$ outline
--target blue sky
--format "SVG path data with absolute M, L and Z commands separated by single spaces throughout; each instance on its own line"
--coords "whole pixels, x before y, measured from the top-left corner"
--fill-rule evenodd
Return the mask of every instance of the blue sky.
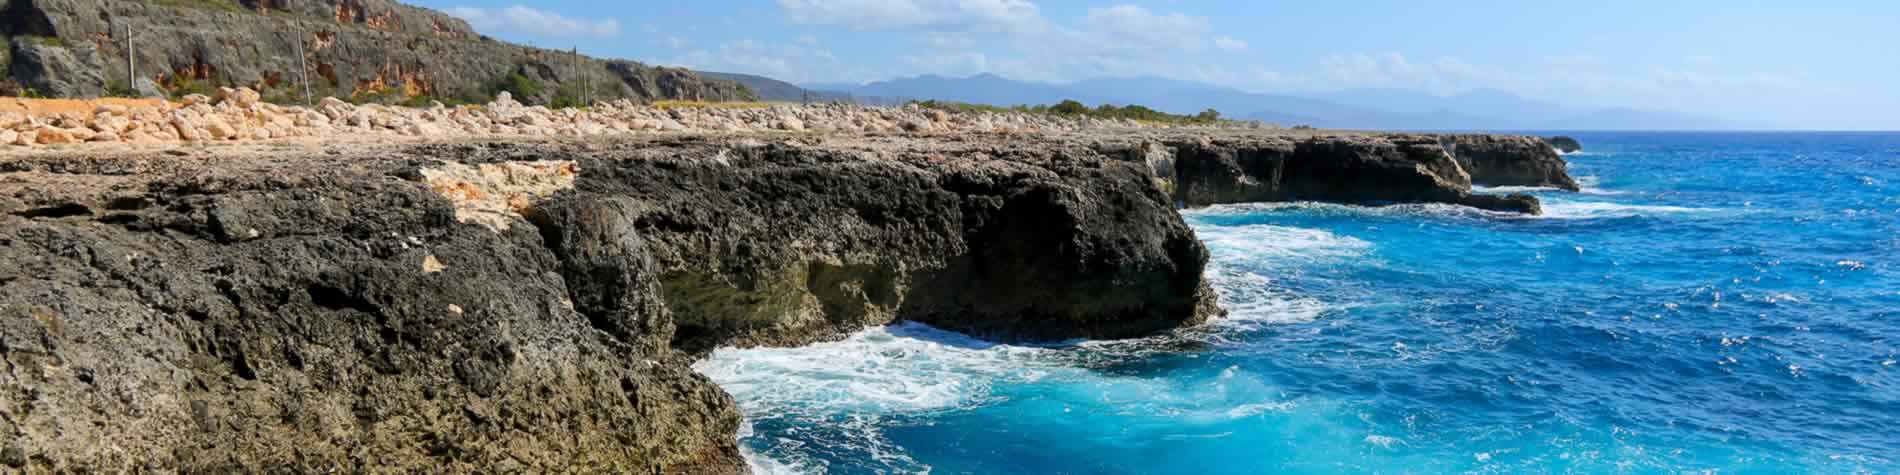
M 1296 93 L 1358 88 L 1407 88 L 1445 94 L 1488 88 L 1580 107 L 1624 107 L 1690 112 L 1732 120 L 1821 129 L 1900 129 L 1900 2 L 1890 0 L 1782 1 L 1626 1 L 1555 2 L 1486 0 L 1434 1 L 933 0 L 654 0 L 627 1 L 411 0 L 467 18 L 482 32 L 507 40 L 666 65 L 765 75 L 798 83 L 862 82 L 922 74 L 963 76 L 986 71 L 1017 79 L 1061 82 L 1100 77 L 1156 76 L 1205 82 L 1257 92 Z

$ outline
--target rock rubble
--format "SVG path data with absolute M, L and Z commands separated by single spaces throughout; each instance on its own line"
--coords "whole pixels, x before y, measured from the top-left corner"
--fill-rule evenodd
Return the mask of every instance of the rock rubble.
M 147 108 L 102 104 L 89 116 L 70 113 L 36 116 L 0 112 L 0 142 L 26 147 L 94 142 L 145 144 L 176 142 L 229 142 L 305 138 L 333 141 L 408 139 L 431 140 L 490 137 L 588 137 L 667 132 L 901 133 L 920 134 L 964 132 L 1044 133 L 1107 129 L 1165 128 L 1170 126 L 1128 120 L 1018 113 L 967 112 L 954 113 L 912 106 L 896 108 L 835 104 L 752 106 L 719 105 L 664 107 L 637 104 L 630 100 L 596 103 L 593 107 L 556 109 L 523 105 L 505 92 L 489 104 L 451 107 L 438 103 L 419 108 L 368 104 L 359 105 L 328 97 L 311 107 L 277 105 L 262 101 L 258 93 L 248 88 L 225 89 L 215 96 L 193 95 Z M 1256 127 L 1247 123 L 1232 123 L 1228 127 Z

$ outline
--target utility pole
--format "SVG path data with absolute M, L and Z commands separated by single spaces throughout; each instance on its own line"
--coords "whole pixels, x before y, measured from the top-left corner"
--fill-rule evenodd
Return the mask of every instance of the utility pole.
M 579 59 L 578 46 L 574 46 L 570 48 L 573 56 L 571 60 L 571 73 L 573 73 L 568 80 L 577 79 L 581 72 L 581 68 Z M 580 95 L 584 96 L 584 87 L 582 91 L 575 91 L 581 94 Z M 574 99 L 581 100 L 580 96 Z
M 308 69 L 302 47 L 304 35 L 302 28 L 297 28 L 294 33 L 295 37 L 293 41 L 300 68 L 300 76 L 303 88 L 304 97 L 306 106 L 312 105 L 311 98 L 310 84 L 308 77 Z
M 128 23 L 125 27 L 125 40 L 127 59 L 127 68 L 128 74 L 127 81 L 127 87 L 135 91 L 137 90 L 137 79 L 135 63 L 134 48 L 131 25 Z

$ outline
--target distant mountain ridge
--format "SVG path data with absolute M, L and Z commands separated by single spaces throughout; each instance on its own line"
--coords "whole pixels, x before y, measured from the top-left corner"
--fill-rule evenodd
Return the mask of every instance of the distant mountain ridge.
M 1196 82 L 1153 77 L 1093 79 L 1064 84 L 1018 81 L 987 73 L 961 78 L 929 75 L 880 81 L 861 85 L 829 84 L 822 87 L 845 94 L 954 101 L 998 105 L 1047 104 L 1073 99 L 1087 104 L 1138 104 L 1175 114 L 1192 114 L 1212 107 L 1227 116 L 1289 125 L 1302 124 L 1328 128 L 1426 130 L 1677 130 L 1732 129 L 1737 125 L 1725 121 L 1674 112 L 1620 108 L 1584 109 L 1531 99 L 1496 89 L 1481 89 L 1445 96 L 1407 89 L 1352 89 L 1308 95 L 1264 94 Z

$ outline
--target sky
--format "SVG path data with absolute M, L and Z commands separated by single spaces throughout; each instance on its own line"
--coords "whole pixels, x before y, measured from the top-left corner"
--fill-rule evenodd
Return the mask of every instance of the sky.
M 704 70 L 757 74 L 801 84 L 858 83 L 925 74 L 956 76 L 990 73 L 1021 80 L 1064 82 L 1095 78 L 1152 76 L 1203 82 L 1254 92 L 1299 94 L 1362 88 L 1416 89 L 1442 95 L 1491 88 L 1576 107 L 1668 110 L 1788 128 L 1848 130 L 1900 130 L 1900 0 L 1714 1 L 1603 0 L 1567 2 L 1529 0 L 1215 1 L 1151 0 L 407 0 L 467 19 L 477 30 L 500 39 L 553 48 L 578 48 L 587 54 Z

